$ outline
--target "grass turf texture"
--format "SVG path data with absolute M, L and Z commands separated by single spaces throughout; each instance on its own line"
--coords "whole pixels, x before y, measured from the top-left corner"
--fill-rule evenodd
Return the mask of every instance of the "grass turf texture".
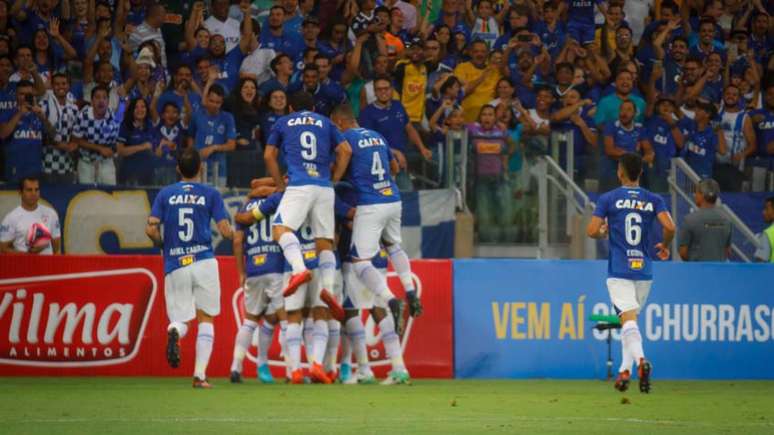
M 340 433 L 571 433 L 618 434 L 622 432 L 659 433 L 726 433 L 735 434 L 774 433 L 774 382 L 750 381 L 685 382 L 656 381 L 651 395 L 639 394 L 634 380 L 631 390 L 623 394 L 614 391 L 611 383 L 596 381 L 456 381 L 418 380 L 411 386 L 278 385 L 265 386 L 250 378 L 240 385 L 232 385 L 225 379 L 214 379 L 215 388 L 209 391 L 192 389 L 188 378 L 3 378 L 0 394 L 0 433 L 16 434 L 193 433 Z

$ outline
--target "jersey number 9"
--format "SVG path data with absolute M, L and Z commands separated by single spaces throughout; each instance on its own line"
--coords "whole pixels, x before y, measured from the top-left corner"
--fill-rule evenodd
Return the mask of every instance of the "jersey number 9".
M 302 148 L 301 153 L 302 159 L 312 161 L 316 159 L 317 155 L 317 142 L 316 137 L 313 133 L 309 132 L 302 132 L 300 136 L 300 144 Z

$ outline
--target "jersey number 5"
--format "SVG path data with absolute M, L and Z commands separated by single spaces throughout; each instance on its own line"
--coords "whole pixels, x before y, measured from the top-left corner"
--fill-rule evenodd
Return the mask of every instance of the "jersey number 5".
M 316 137 L 313 133 L 309 132 L 303 132 L 300 136 L 300 144 L 302 148 L 301 153 L 303 159 L 308 160 L 315 160 L 317 156 L 317 142 Z
M 642 222 L 642 217 L 637 213 L 630 213 L 625 216 L 625 236 L 627 243 L 631 246 L 637 246 L 640 244 L 642 235 L 642 230 L 641 226 Z
M 193 212 L 193 208 L 180 208 L 178 216 L 179 225 L 182 229 L 178 231 L 178 235 L 181 241 L 186 242 L 190 241 L 192 239 L 194 231 L 194 223 L 192 218 Z

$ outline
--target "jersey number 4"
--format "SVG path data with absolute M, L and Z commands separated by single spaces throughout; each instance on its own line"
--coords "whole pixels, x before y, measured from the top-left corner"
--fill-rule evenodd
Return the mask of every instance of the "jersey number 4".
M 381 158 L 378 152 L 374 152 L 373 155 L 372 161 L 371 174 L 375 176 L 379 181 L 383 181 L 386 172 L 383 165 Z

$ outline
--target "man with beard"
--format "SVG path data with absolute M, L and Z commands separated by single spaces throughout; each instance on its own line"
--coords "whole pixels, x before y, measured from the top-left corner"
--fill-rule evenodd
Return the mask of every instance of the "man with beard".
M 619 118 L 619 111 L 622 102 L 628 100 L 632 101 L 636 109 L 635 114 L 635 122 L 642 122 L 645 112 L 646 105 L 643 99 L 632 93 L 633 87 L 634 86 L 632 73 L 626 69 L 619 69 L 616 75 L 615 84 L 615 92 L 605 96 L 599 101 L 597 111 L 594 118 L 594 122 L 600 127 Z
M 182 111 L 184 108 L 184 96 L 187 95 L 191 105 L 192 111 L 195 112 L 201 107 L 201 96 L 192 86 L 193 74 L 191 69 L 188 65 L 182 64 L 177 69 L 167 89 L 159 96 L 156 108 L 157 112 L 162 113 L 164 106 L 168 103 L 173 103 Z M 185 118 L 186 114 L 181 111 L 181 118 Z
M 245 19 L 242 24 L 242 29 L 241 38 L 237 46 L 227 52 L 225 39 L 222 35 L 216 34 L 212 35 L 209 46 L 209 51 L 211 58 L 211 64 L 217 66 L 219 73 L 219 78 L 217 83 L 221 85 L 228 94 L 233 90 L 239 79 L 239 70 L 246 55 L 250 53 L 253 43 L 257 42 L 253 33 L 253 26 L 258 24 L 252 19 Z
M 756 141 L 752 120 L 746 111 L 740 107 L 741 90 L 735 86 L 730 84 L 725 89 L 723 95 L 723 107 L 719 114 L 721 127 L 727 146 L 726 152 L 717 154 L 715 172 L 715 177 L 723 191 L 740 191 L 745 159 L 755 153 Z
M 653 42 L 653 46 L 656 57 L 656 63 L 661 62 L 663 66 L 663 73 L 661 78 L 655 81 L 656 87 L 658 91 L 664 94 L 674 95 L 677 91 L 678 86 L 688 54 L 688 42 L 686 38 L 682 36 L 675 37 L 669 44 L 669 51 L 667 57 L 663 46 L 665 41 L 675 27 L 680 22 L 670 21 L 664 28 L 655 38 Z
M 288 55 L 293 59 L 297 59 L 303 52 L 305 45 L 303 40 L 298 33 L 294 33 L 285 27 L 284 23 L 286 16 L 285 9 L 280 6 L 273 6 L 270 10 L 266 25 L 260 34 L 260 39 L 263 47 L 272 49 L 279 53 L 284 53 Z
M 56 73 L 52 78 L 53 89 L 47 92 L 46 98 L 42 102 L 43 112 L 55 131 L 54 137 L 50 139 L 44 148 L 43 163 L 44 180 L 52 184 L 71 184 L 75 182 L 74 164 L 70 154 L 76 150 L 77 146 L 72 135 L 75 124 L 78 118 L 78 108 L 72 100 L 69 93 L 70 81 L 67 75 L 63 73 Z
M 466 122 L 475 122 L 481 107 L 490 101 L 494 93 L 496 85 L 501 76 L 498 66 L 487 62 L 489 51 L 487 45 L 482 41 L 478 40 L 470 43 L 470 50 L 471 60 L 457 65 L 454 71 L 454 75 L 462 81 L 464 88 L 464 93 L 465 97 L 462 102 L 463 114 Z

